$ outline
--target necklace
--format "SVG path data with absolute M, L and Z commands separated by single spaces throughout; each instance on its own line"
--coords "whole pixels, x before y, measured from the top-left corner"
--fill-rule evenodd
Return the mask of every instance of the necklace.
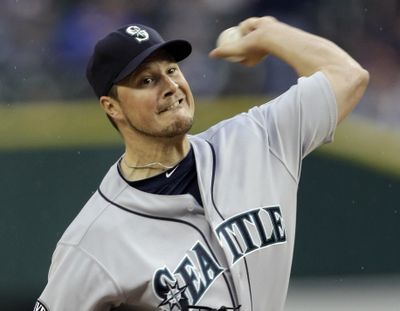
M 163 169 L 167 170 L 173 168 L 176 164 L 171 166 L 165 165 L 159 162 L 152 162 L 144 165 L 138 166 L 132 166 L 127 163 L 124 157 L 123 156 L 122 160 L 125 165 L 129 168 L 136 169 L 143 169 L 147 168 L 152 169 Z

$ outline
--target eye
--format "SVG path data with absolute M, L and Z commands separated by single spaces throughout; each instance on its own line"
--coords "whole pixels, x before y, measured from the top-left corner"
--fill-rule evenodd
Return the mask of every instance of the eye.
M 172 74 L 176 73 L 178 70 L 178 68 L 174 66 L 175 67 L 172 67 L 168 68 L 167 73 L 171 75 Z
M 144 85 L 148 85 L 150 84 L 155 80 L 152 78 L 147 77 L 147 78 L 142 79 L 142 84 Z

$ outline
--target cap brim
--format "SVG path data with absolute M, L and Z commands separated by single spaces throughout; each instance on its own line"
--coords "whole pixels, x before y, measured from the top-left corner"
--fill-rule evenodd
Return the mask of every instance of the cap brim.
M 152 54 L 157 51 L 162 49 L 166 51 L 170 55 L 178 62 L 184 59 L 190 55 L 192 50 L 191 44 L 187 41 L 183 40 L 173 40 L 154 45 L 141 53 L 128 63 L 126 67 L 122 70 L 114 80 L 113 83 L 117 83 L 129 75 Z

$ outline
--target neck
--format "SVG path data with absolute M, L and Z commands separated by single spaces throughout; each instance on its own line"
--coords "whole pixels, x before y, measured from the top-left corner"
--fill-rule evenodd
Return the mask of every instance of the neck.
M 137 180 L 147 178 L 158 174 L 177 164 L 179 162 L 187 155 L 190 147 L 189 141 L 186 135 L 179 138 L 155 138 L 145 143 L 140 143 L 136 141 L 135 143 L 126 143 L 125 153 L 121 165 L 122 172 L 125 178 L 129 180 Z

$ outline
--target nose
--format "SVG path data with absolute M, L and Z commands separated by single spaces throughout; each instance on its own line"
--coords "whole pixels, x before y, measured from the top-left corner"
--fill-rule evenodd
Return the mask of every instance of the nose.
M 167 97 L 172 95 L 175 94 L 178 89 L 179 86 L 177 82 L 172 79 L 168 76 L 165 76 L 164 79 L 165 88 L 164 91 L 164 97 Z

